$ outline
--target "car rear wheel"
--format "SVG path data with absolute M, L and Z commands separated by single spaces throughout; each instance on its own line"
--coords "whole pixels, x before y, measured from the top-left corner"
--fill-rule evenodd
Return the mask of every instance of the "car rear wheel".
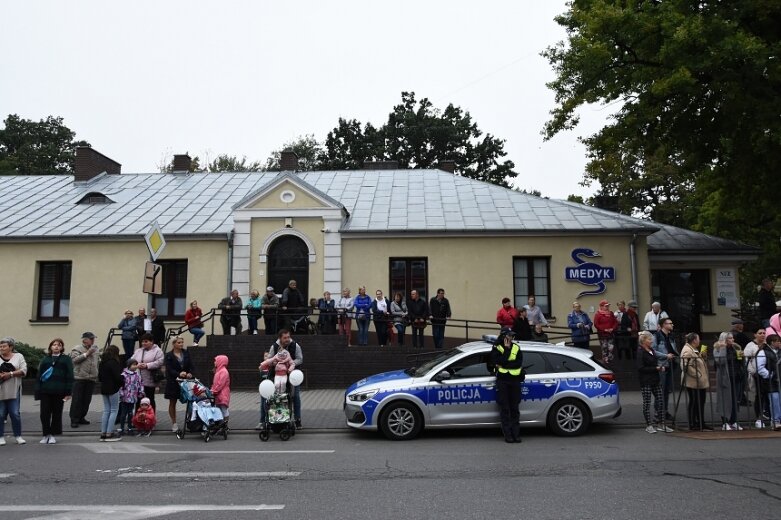
M 423 426 L 422 416 L 418 408 L 413 404 L 406 402 L 399 402 L 390 405 L 382 414 L 380 422 L 380 428 L 383 434 L 390 440 L 409 440 L 415 438 L 420 432 Z
M 576 436 L 580 435 L 586 431 L 590 425 L 591 419 L 590 413 L 587 406 L 582 402 L 575 399 L 563 399 L 553 405 L 548 415 L 548 426 L 554 433 L 560 436 Z

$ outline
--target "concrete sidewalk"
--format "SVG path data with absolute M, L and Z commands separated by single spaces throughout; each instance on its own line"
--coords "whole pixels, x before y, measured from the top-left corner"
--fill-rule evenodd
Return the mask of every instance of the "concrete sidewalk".
M 302 422 L 305 430 L 331 430 L 346 429 L 345 418 L 342 409 L 345 390 L 334 389 L 302 390 Z M 232 391 L 230 428 L 235 431 L 253 430 L 259 421 L 259 393 L 244 391 Z M 622 392 L 620 396 L 622 407 L 622 415 L 608 423 L 623 427 L 645 427 L 642 412 L 641 392 Z M 69 403 L 65 404 L 63 415 L 64 433 L 87 433 L 96 434 L 100 429 L 100 422 L 102 411 L 102 397 L 97 393 L 93 398 L 87 419 L 92 423 L 72 430 L 68 416 Z M 39 413 L 39 403 L 33 399 L 33 395 L 23 395 L 21 405 L 23 434 L 33 437 L 41 432 Z M 156 395 L 158 411 L 157 431 L 171 431 L 171 422 L 168 416 L 168 401 Z M 743 406 L 739 414 L 740 422 L 744 427 L 753 426 L 753 411 Z M 679 425 L 686 426 L 685 401 L 683 397 L 677 415 Z M 185 405 L 177 403 L 177 416 L 181 427 Z M 715 427 L 720 428 L 721 423 L 714 401 Z M 706 405 L 706 419 L 711 420 L 711 407 L 709 401 Z M 11 426 L 9 421 L 5 426 L 6 435 L 11 435 Z

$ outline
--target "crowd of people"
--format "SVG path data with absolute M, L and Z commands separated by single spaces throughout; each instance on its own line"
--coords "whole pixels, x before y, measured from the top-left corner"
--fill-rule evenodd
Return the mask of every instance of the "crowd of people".
M 40 402 L 41 444 L 55 444 L 63 431 L 63 416 L 65 404 L 70 402 L 69 415 L 72 429 L 91 424 L 87 418 L 96 384 L 102 398 L 103 409 L 101 417 L 99 441 L 114 442 L 128 436 L 150 436 L 157 423 L 156 392 L 162 387 L 174 433 L 180 429 L 177 419 L 177 405 L 180 401 L 180 382 L 191 380 L 198 374 L 185 345 L 184 337 L 172 338 L 170 350 L 164 354 L 150 333 L 143 333 L 140 339 L 141 346 L 128 357 L 121 356 L 119 347 L 111 344 L 99 352 L 93 332 L 84 332 L 80 343 L 66 353 L 64 341 L 60 338 L 52 339 L 38 368 L 34 392 L 35 399 Z M 14 350 L 15 339 L 7 337 L 0 339 L 0 445 L 5 445 L 4 419 L 9 416 L 16 444 L 24 444 L 20 412 L 22 380 L 29 371 L 24 356 Z M 259 371 L 275 373 L 282 369 L 287 373 L 303 364 L 303 351 L 287 329 L 280 329 L 276 340 L 265 353 Z M 230 380 L 228 355 L 216 355 L 214 361 L 211 394 L 226 423 L 230 415 Z M 301 429 L 301 399 L 298 386 L 292 386 L 293 414 L 296 428 Z M 263 404 L 261 400 L 259 429 L 265 421 Z
M 178 379 L 192 379 L 194 368 L 181 337 L 173 338 L 171 349 L 164 355 L 151 333 L 143 333 L 140 338 L 141 347 L 127 356 L 121 356 L 119 347 L 111 344 L 99 352 L 93 332 L 83 332 L 80 344 L 73 347 L 69 353 L 65 353 L 65 342 L 59 337 L 50 342 L 38 367 L 33 397 L 40 402 L 41 444 L 57 444 L 57 439 L 63 432 L 63 416 L 65 404 L 70 403 L 68 414 L 71 428 L 75 429 L 91 423 L 87 418 L 96 386 L 98 384 L 103 406 L 99 441 L 115 442 L 127 435 L 150 435 L 156 423 L 156 409 L 155 396 L 158 386 L 165 380 L 164 396 L 169 402 L 168 412 L 173 426 L 173 431 L 177 431 L 176 405 L 180 397 Z M 14 349 L 16 342 L 12 337 L 0 338 L 0 445 L 6 444 L 4 426 L 5 417 L 10 417 L 16 444 L 23 444 L 20 408 L 21 400 L 21 380 L 27 375 L 28 367 L 24 356 Z M 230 392 L 230 381 L 227 375 L 227 356 L 216 356 L 215 361 L 215 375 L 212 390 L 216 404 L 227 418 Z
M 295 280 L 291 280 L 279 296 L 273 286 L 268 286 L 264 295 L 252 289 L 246 306 L 235 289 L 219 303 L 221 328 L 224 335 L 242 334 L 242 312 L 246 313 L 249 334 L 261 334 L 260 321 L 262 317 L 265 335 L 276 335 L 281 328 L 293 331 L 299 330 L 310 314 L 317 312 L 317 331 L 322 334 L 337 334 L 346 336 L 348 346 L 352 346 L 352 325 L 354 321 L 357 331 L 357 346 L 368 346 L 370 328 L 373 324 L 378 346 L 405 345 L 405 335 L 410 328 L 413 348 L 424 348 L 424 330 L 431 324 L 434 349 L 443 349 L 447 321 L 452 318 L 452 310 L 444 289 L 440 288 L 428 302 L 420 296 L 417 290 L 412 290 L 407 298 L 400 292 L 396 292 L 390 300 L 380 288 L 376 290 L 373 298 L 367 295 L 365 286 L 359 287 L 357 296 L 352 296 L 350 287 L 345 287 L 338 299 L 333 298 L 330 292 L 326 291 L 321 298 L 306 302 Z M 185 323 L 195 339 L 196 347 L 203 334 L 202 312 L 194 300 L 185 315 Z

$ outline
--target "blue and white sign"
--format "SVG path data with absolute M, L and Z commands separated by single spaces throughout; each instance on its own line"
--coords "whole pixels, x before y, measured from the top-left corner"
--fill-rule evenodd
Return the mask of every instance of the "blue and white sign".
M 615 268 L 601 265 L 588 261 L 588 259 L 600 257 L 600 253 L 588 248 L 578 248 L 573 250 L 571 256 L 577 265 L 565 268 L 565 279 L 568 281 L 577 282 L 585 285 L 594 287 L 593 290 L 582 291 L 577 297 L 581 297 L 587 295 L 596 295 L 604 293 L 606 289 L 605 281 L 615 281 Z

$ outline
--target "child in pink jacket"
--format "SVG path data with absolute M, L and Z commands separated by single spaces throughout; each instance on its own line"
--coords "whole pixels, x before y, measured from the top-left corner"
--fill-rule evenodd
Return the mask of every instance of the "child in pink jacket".
M 214 397 L 215 404 L 221 411 L 226 422 L 229 416 L 230 392 L 230 376 L 227 368 L 229 361 L 228 357 L 224 355 L 217 355 L 214 360 L 214 365 L 215 371 L 211 391 Z
M 294 361 L 287 350 L 282 349 L 274 356 L 263 361 L 261 365 L 261 370 L 269 370 L 273 365 L 275 376 L 274 381 L 276 392 L 281 393 L 285 393 L 285 388 L 288 378 L 288 374 L 295 369 L 295 365 Z

